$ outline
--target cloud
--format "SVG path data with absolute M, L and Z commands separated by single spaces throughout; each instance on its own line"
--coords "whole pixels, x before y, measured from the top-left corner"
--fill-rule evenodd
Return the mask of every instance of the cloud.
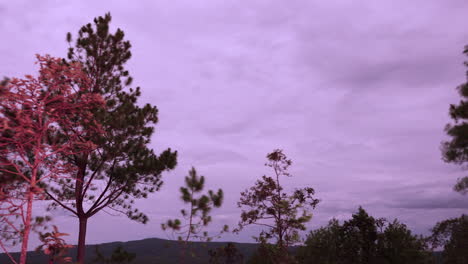
M 458 193 L 449 190 L 444 186 L 437 186 L 436 184 L 428 182 L 429 183 L 394 187 L 381 191 L 393 194 L 393 199 L 387 201 L 386 204 L 390 207 L 394 208 L 409 209 L 436 210 L 437 209 L 467 209 L 466 198 Z
M 466 199 L 462 198 L 456 198 L 434 199 L 436 198 L 429 199 L 425 198 L 427 199 L 411 200 L 402 201 L 397 205 L 395 205 L 396 208 L 417 209 L 430 209 L 428 210 L 435 209 L 468 209 L 468 205 L 466 203 Z
M 160 111 L 160 119 L 150 145 L 158 152 L 168 147 L 179 150 L 179 164 L 176 170 L 163 176 L 165 183 L 161 191 L 138 203 L 141 210 L 151 215 L 150 224 L 145 226 L 133 223 L 124 217 L 114 217 L 102 214 L 90 220 L 88 238 L 91 243 L 118 240 L 126 240 L 165 235 L 158 228 L 162 220 L 177 215 L 181 205 L 177 191 L 190 167 L 195 166 L 207 179 L 208 189 L 224 188 L 226 198 L 225 206 L 215 213 L 220 215 L 218 224 L 225 222 L 236 223 L 240 212 L 235 204 L 241 191 L 253 184 L 256 179 L 272 172 L 263 166 L 266 153 L 281 147 L 294 162 L 291 170 L 294 177 L 283 180 L 286 188 L 313 186 L 321 201 L 308 228 L 316 228 L 335 216 L 347 218 L 361 205 L 376 217 L 399 218 L 417 232 L 424 233 L 437 221 L 459 215 L 467 209 L 450 189 L 462 172 L 457 167 L 444 164 L 440 159 L 439 144 L 445 138 L 443 128 L 449 120 L 447 113 L 449 104 L 458 101 L 455 87 L 465 80 L 462 49 L 468 40 L 466 29 L 467 2 L 463 0 L 447 1 L 325 1 L 186 1 L 140 1 L 138 5 L 130 5 L 125 1 L 64 1 L 9 1 L 0 8 L 0 33 L 4 40 L 0 50 L 0 75 L 18 76 L 38 70 L 33 64 L 35 53 L 65 56 L 67 46 L 64 40 L 67 31 L 77 32 L 80 26 L 109 11 L 113 14 L 113 28 L 121 27 L 132 44 L 132 58 L 127 67 L 142 90 L 141 103 L 155 104 Z M 57 223 L 74 237 L 77 230 L 75 220 L 58 213 Z M 257 230 L 253 229 L 230 239 L 249 242 Z M 121 233 L 111 231 L 116 226 L 125 226 Z

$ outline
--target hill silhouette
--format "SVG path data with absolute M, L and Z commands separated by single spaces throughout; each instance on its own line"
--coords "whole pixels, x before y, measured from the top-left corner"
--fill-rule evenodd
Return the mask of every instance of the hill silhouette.
M 123 242 L 116 242 L 88 245 L 86 247 L 87 254 L 86 259 L 86 264 L 102 264 L 98 262 L 94 262 L 96 246 L 98 246 L 101 253 L 105 256 L 110 256 L 115 249 L 120 246 L 128 252 L 136 254 L 136 258 L 130 264 L 170 264 L 179 262 L 181 244 L 177 241 L 157 238 L 149 238 L 147 239 Z M 185 262 L 196 264 L 208 263 L 209 259 L 208 251 L 227 245 L 228 242 L 192 242 L 192 247 L 195 257 L 191 257 Z M 259 244 L 253 243 L 238 243 L 232 242 L 243 255 L 246 261 L 256 250 Z M 27 264 L 42 264 L 47 263 L 47 258 L 42 252 L 29 251 Z M 440 251 L 433 253 L 435 264 L 443 263 Z M 6 264 L 11 263 L 6 254 L 2 253 L 0 256 L 0 264 Z M 76 247 L 70 250 L 69 256 L 76 257 Z M 11 253 L 17 260 L 19 257 L 19 253 Z M 291 251 L 295 251 L 298 247 L 291 247 Z
M 86 263 L 99 263 L 94 261 L 96 246 L 98 246 L 101 253 L 105 256 L 110 256 L 115 249 L 120 245 L 125 250 L 131 253 L 136 253 L 136 258 L 130 263 L 147 264 L 155 264 L 178 263 L 181 245 L 178 241 L 155 238 L 149 238 L 141 240 L 122 242 L 113 242 L 94 245 L 87 245 L 86 250 L 87 254 L 86 259 Z M 192 247 L 195 257 L 190 257 L 190 261 L 186 262 L 195 264 L 208 263 L 209 258 L 208 251 L 213 250 L 225 245 L 229 242 L 192 242 Z M 253 243 L 233 243 L 239 251 L 243 254 L 245 259 L 252 255 L 259 245 Z M 28 264 L 42 264 L 47 263 L 47 258 L 43 253 L 32 251 L 28 253 Z M 6 264 L 11 263 L 6 254 L 0 254 L 0 264 Z M 76 246 L 70 252 L 69 256 L 75 257 L 76 253 Z M 19 252 L 11 254 L 16 258 L 19 258 Z

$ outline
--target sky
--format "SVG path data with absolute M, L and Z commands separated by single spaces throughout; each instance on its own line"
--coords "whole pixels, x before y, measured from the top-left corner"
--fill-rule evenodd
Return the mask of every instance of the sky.
M 130 221 L 126 217 L 100 213 L 88 222 L 87 244 L 134 240 L 152 237 L 171 238 L 171 234 L 161 230 L 160 223 L 177 216 L 183 205 L 179 200 L 178 188 L 192 165 L 207 178 L 207 188 L 225 190 L 224 207 L 213 211 L 214 223 L 208 230 L 215 232 L 224 224 L 234 225 L 239 221 L 240 209 L 235 206 L 241 193 L 263 175 L 272 175 L 265 165 L 267 153 L 279 148 L 293 161 L 290 171 L 293 177 L 282 180 L 286 190 L 311 186 L 321 201 L 313 212 L 313 219 L 307 226 L 309 230 L 325 225 L 331 218 L 348 219 L 361 205 L 374 217 L 398 218 L 417 234 L 427 234 L 437 221 L 460 215 L 468 210 L 467 197 L 451 191 L 456 179 L 465 175 L 461 168 L 441 161 L 440 142 L 447 140 L 443 128 L 450 120 L 448 114 L 449 105 L 460 101 L 455 88 L 466 80 L 463 47 L 468 44 L 467 1 L 407 0 L 378 1 L 334 0 L 321 1 L 303 0 L 276 1 L 258 0 L 241 1 L 225 0 L 110 1 L 0 0 L 0 59 L 0 76 L 18 77 L 37 72 L 34 54 L 47 54 L 64 58 L 68 47 L 65 38 L 67 32 L 76 33 L 82 25 L 92 22 L 92 18 L 112 12 L 112 29 L 121 28 L 132 45 L 132 57 L 127 66 L 142 94 L 139 104 L 150 103 L 159 107 L 160 119 L 150 145 L 157 153 L 169 147 L 179 152 L 178 168 L 163 175 L 165 183 L 161 191 L 137 202 L 139 207 L 151 220 L 145 225 Z M 70 234 L 68 242 L 76 243 L 78 221 L 65 212 L 55 211 L 54 222 L 60 230 Z M 238 234 L 227 234 L 219 240 L 249 242 L 259 229 L 249 228 Z

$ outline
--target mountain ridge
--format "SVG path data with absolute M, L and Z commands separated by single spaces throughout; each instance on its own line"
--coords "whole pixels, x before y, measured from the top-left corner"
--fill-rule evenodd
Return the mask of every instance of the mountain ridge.
M 130 253 L 136 254 L 136 258 L 131 263 L 136 264 L 177 263 L 180 256 L 180 249 L 181 243 L 176 240 L 171 240 L 160 238 L 145 238 L 145 239 L 125 241 L 116 241 L 97 244 L 91 244 L 86 246 L 86 263 L 93 263 L 100 264 L 92 261 L 96 256 L 95 252 L 97 245 L 102 254 L 107 257 L 111 255 L 113 250 L 120 246 Z M 244 255 L 245 260 L 254 253 L 258 246 L 256 243 L 243 243 L 223 241 L 203 242 L 197 242 L 193 241 L 191 247 L 194 253 L 195 257 L 190 259 L 190 263 L 198 264 L 207 263 L 209 259 L 208 251 L 216 249 L 229 243 L 233 243 L 240 252 Z M 27 264 L 40 264 L 47 263 L 47 257 L 41 252 L 29 251 Z M 6 254 L 3 252 L 0 256 L 0 264 L 6 264 L 11 263 Z M 76 253 L 76 246 L 69 251 L 69 256 L 75 257 Z M 11 254 L 15 259 L 19 258 L 19 252 L 12 252 Z

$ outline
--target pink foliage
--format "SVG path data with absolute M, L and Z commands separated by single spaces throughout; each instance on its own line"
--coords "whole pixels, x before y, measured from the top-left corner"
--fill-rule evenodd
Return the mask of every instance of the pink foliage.
M 0 219 L 12 232 L 21 234 L 22 248 L 20 263 L 25 264 L 28 239 L 32 223 L 32 206 L 33 200 L 44 199 L 45 195 L 41 185 L 60 178 L 67 178 L 75 174 L 76 168 L 64 158 L 91 152 L 95 149 L 95 145 L 86 139 L 88 134 L 101 133 L 103 128 L 93 119 L 93 113 L 104 106 L 104 101 L 99 94 L 90 93 L 90 80 L 83 71 L 79 63 L 66 63 L 61 59 L 37 55 L 38 63 L 40 67 L 38 78 L 28 75 L 23 79 L 14 78 L 1 88 L 0 96 Z M 20 219 L 22 226 L 21 230 L 13 219 Z M 4 245 L 0 239 L 0 246 L 5 249 Z

